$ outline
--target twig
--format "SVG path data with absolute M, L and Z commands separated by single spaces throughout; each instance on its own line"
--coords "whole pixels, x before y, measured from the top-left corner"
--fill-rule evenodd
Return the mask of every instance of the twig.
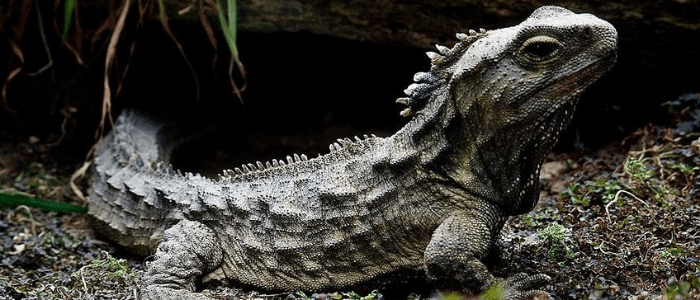
M 83 285 L 83 286 L 84 291 L 87 295 L 89 292 L 85 279 L 85 276 L 81 276 L 84 274 L 82 274 L 85 269 L 90 267 L 92 266 L 88 265 L 80 268 L 79 273 L 80 271 L 81 275 L 80 277 Z
M 218 44 L 213 30 L 208 20 L 201 2 L 200 1 L 199 10 L 199 15 L 200 21 L 206 33 L 210 43 L 212 45 L 213 49 L 212 65 L 211 66 L 213 71 L 216 67 L 216 63 L 218 58 Z
M 177 13 L 179 15 L 183 15 L 187 13 L 192 10 L 194 6 L 194 2 L 192 3 L 191 3 L 184 8 L 180 9 Z
M 29 215 L 29 219 L 31 224 L 30 228 L 32 232 L 32 235 L 36 236 L 36 225 L 37 223 L 42 224 L 39 222 L 35 221 L 33 216 L 28 206 L 24 205 L 19 205 L 15 210 L 15 212 L 21 209 L 25 210 L 28 215 Z
M 102 102 L 102 109 L 100 122 L 95 133 L 95 138 L 98 142 L 90 149 L 82 166 L 73 173 L 70 178 L 69 184 L 73 192 L 81 201 L 85 202 L 86 198 L 75 182 L 86 174 L 87 170 L 92 163 L 93 156 L 96 150 L 99 146 L 99 141 L 104 131 L 105 121 L 109 120 L 111 127 L 115 126 L 113 120 L 111 113 L 111 91 L 109 83 L 109 72 L 116 53 L 116 47 L 118 43 L 119 37 L 124 28 L 125 21 L 132 0 L 123 0 L 118 19 L 114 29 L 110 38 L 105 59 L 104 78 L 103 86 L 104 90 Z M 101 28 L 108 22 L 106 21 Z
M 105 20 L 95 31 L 92 36 L 92 41 L 91 39 L 90 45 L 91 49 L 94 49 L 95 45 L 102 33 L 114 27 L 116 22 L 116 13 L 114 13 L 114 0 L 110 0 L 108 4 L 108 12 L 107 16 Z
M 125 21 L 131 4 L 131 0 L 123 0 L 120 10 L 120 15 L 110 39 L 105 60 L 104 77 L 103 87 L 104 89 L 102 104 L 102 111 L 100 123 L 95 138 L 98 139 L 103 135 L 105 119 L 109 119 L 110 125 L 114 125 L 111 113 L 111 91 L 109 83 L 109 72 L 116 54 L 116 47 L 118 43 L 120 35 L 124 28 Z
M 664 242 L 658 242 L 654 244 L 649 247 L 645 253 L 644 259 L 646 260 L 648 256 L 649 251 L 659 245 L 663 243 Z
M 604 250 L 602 248 L 605 242 L 606 241 L 602 240 L 600 245 L 596 248 L 595 246 L 594 249 L 600 250 L 603 254 L 610 255 L 613 253 L 611 252 L 607 252 Z
M 11 71 L 10 71 L 2 87 L 2 91 L 3 105 L 6 111 L 13 113 L 17 113 L 17 111 L 11 108 L 10 108 L 7 97 L 7 90 L 8 86 L 12 79 L 18 75 L 21 71 L 25 61 L 22 51 L 16 43 L 10 39 L 8 39 L 11 49 L 14 54 L 20 61 L 20 65 Z
M 66 126 L 72 114 L 76 112 L 77 111 L 75 107 L 69 107 L 66 109 L 61 109 L 61 113 L 63 117 L 62 120 L 60 128 L 61 129 L 61 133 L 58 139 L 55 141 L 47 144 L 48 147 L 53 147 L 58 145 L 65 138 L 66 132 Z
M 74 194 L 83 202 L 86 202 L 86 198 L 80 189 L 75 182 L 80 178 L 82 178 L 86 173 L 88 169 L 92 163 L 92 159 L 94 154 L 96 150 L 99 146 L 99 142 L 90 149 L 82 166 L 74 172 L 71 176 L 69 181 L 69 185 Z
M 290 295 L 288 294 L 292 294 L 292 292 L 287 292 L 287 293 L 269 294 L 261 294 L 257 295 L 257 297 L 268 298 L 280 297 Z
M 609 222 L 612 223 L 610 216 L 609 207 L 618 200 L 619 196 L 623 193 L 628 195 L 641 202 L 646 206 L 650 206 L 647 203 L 633 194 L 625 190 L 619 190 L 616 194 L 613 200 L 606 205 L 605 209 L 607 216 Z

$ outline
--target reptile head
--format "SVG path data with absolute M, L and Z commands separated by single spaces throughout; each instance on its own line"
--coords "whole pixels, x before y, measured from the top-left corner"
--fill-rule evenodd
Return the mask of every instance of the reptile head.
M 517 26 L 488 32 L 473 42 L 452 66 L 442 68 L 449 79 L 450 90 L 458 101 L 460 111 L 465 115 L 469 114 L 473 104 L 478 104 L 490 110 L 488 122 L 497 127 L 556 113 L 556 108 L 572 101 L 589 85 L 612 67 L 616 57 L 617 33 L 612 25 L 590 14 L 576 14 L 563 8 L 549 6 L 538 9 L 526 20 Z
M 474 146 L 475 155 L 482 164 L 479 172 L 494 182 L 490 182 L 494 193 L 499 193 L 493 199 L 507 206 L 512 214 L 519 214 L 530 210 L 537 202 L 539 195 L 539 173 L 542 162 L 570 120 L 581 92 L 612 67 L 616 59 L 617 33 L 612 25 L 590 14 L 576 14 L 560 7 L 544 7 L 537 10 L 526 20 L 517 26 L 488 32 L 472 44 L 454 64 L 449 79 L 449 92 L 455 100 L 455 109 L 461 117 L 465 129 L 464 133 L 467 141 L 477 141 Z
M 451 142 L 464 149 L 462 165 L 469 169 L 464 171 L 471 177 L 481 182 L 476 190 L 488 190 L 486 196 L 493 203 L 501 204 L 507 213 L 516 214 L 528 211 L 536 204 L 539 194 L 539 171 L 544 158 L 570 120 L 580 93 L 588 86 L 610 69 L 616 60 L 617 32 L 612 25 L 590 14 L 577 14 L 560 7 L 547 6 L 538 9 L 527 19 L 517 26 L 491 31 L 472 32 L 456 36 L 462 41 L 450 49 L 438 46 L 439 53 L 428 53 L 433 65 L 430 72 L 416 74 L 416 83 L 405 92 L 410 97 L 398 100 L 411 105 L 411 109 L 418 108 L 416 115 L 433 116 L 444 124 L 461 124 L 450 135 Z

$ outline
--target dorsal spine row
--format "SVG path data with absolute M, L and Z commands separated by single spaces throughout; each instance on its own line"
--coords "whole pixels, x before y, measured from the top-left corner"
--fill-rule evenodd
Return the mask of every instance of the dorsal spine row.
M 419 72 L 415 74 L 413 79 L 414 83 L 409 86 L 404 92 L 407 97 L 397 98 L 396 103 L 408 106 L 399 113 L 403 117 L 408 117 L 412 115 L 412 112 L 420 110 L 431 95 L 440 78 L 440 71 L 446 70 L 451 65 L 460 58 L 467 48 L 477 40 L 488 35 L 486 29 L 480 29 L 479 32 L 470 29 L 468 34 L 462 33 L 457 33 L 456 36 L 459 41 L 455 46 L 451 48 L 437 44 L 435 46 L 439 53 L 433 52 L 427 52 L 426 54 L 431 60 L 431 68 L 430 72 Z
M 220 176 L 220 180 L 230 180 L 234 178 L 238 175 L 240 175 L 263 171 L 297 163 L 309 161 L 309 158 L 304 154 L 299 155 L 295 153 L 293 156 L 286 156 L 286 158 L 277 160 L 273 159 L 264 163 L 258 161 L 254 164 L 250 163 L 241 165 L 241 167 L 237 167 L 233 169 L 226 169 L 222 171 L 222 175 Z M 361 142 L 370 138 L 376 138 L 376 135 L 372 134 L 370 135 L 363 135 L 363 138 L 355 136 L 354 141 L 348 138 L 341 139 L 337 139 L 337 141 L 329 145 L 330 154 L 336 151 L 338 151 L 354 144 L 354 143 Z M 317 158 L 322 156 L 320 153 Z

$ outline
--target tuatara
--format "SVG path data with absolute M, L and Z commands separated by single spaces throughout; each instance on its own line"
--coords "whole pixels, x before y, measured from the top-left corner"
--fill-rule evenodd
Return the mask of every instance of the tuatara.
M 407 124 L 392 136 L 340 139 L 330 145 L 330 152 L 315 158 L 295 155 L 265 163 L 257 162 L 227 171 L 217 180 L 173 170 L 166 159 L 170 156 L 163 144 L 162 125 L 141 113 L 126 111 L 119 117 L 94 162 L 95 182 L 89 197 L 89 213 L 96 221 L 97 229 L 118 244 L 138 254 L 155 254 L 145 273 L 142 297 L 158 299 L 189 299 L 206 298 L 195 290 L 202 277 L 225 277 L 229 282 L 272 291 L 312 291 L 353 286 L 381 278 L 401 278 L 402 274 L 419 273 L 439 289 L 478 293 L 499 284 L 509 298 L 524 298 L 545 293 L 536 289 L 548 280 L 547 275 L 515 275 L 506 279 L 494 278 L 482 260 L 492 252 L 507 217 L 530 211 L 539 197 L 539 173 L 542 162 L 570 120 L 581 92 L 612 67 L 616 59 L 617 33 L 612 25 L 590 14 L 576 14 L 564 8 L 549 6 L 538 9 L 521 24 L 504 29 L 456 34 L 459 42 L 451 48 L 437 45 L 437 52 L 429 52 L 431 70 L 414 74 L 414 82 L 396 102 L 409 106 L 400 114 L 411 117 Z

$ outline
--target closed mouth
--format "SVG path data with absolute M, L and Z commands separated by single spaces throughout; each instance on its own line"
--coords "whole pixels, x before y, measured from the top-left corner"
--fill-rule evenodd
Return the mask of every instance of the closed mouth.
M 589 86 L 613 67 L 617 56 L 614 52 L 609 55 L 588 65 L 569 75 L 554 81 L 553 81 L 540 91 L 550 90 L 553 86 L 570 85 L 575 85 L 577 89 L 573 91 L 573 94 L 580 94 L 585 88 Z

